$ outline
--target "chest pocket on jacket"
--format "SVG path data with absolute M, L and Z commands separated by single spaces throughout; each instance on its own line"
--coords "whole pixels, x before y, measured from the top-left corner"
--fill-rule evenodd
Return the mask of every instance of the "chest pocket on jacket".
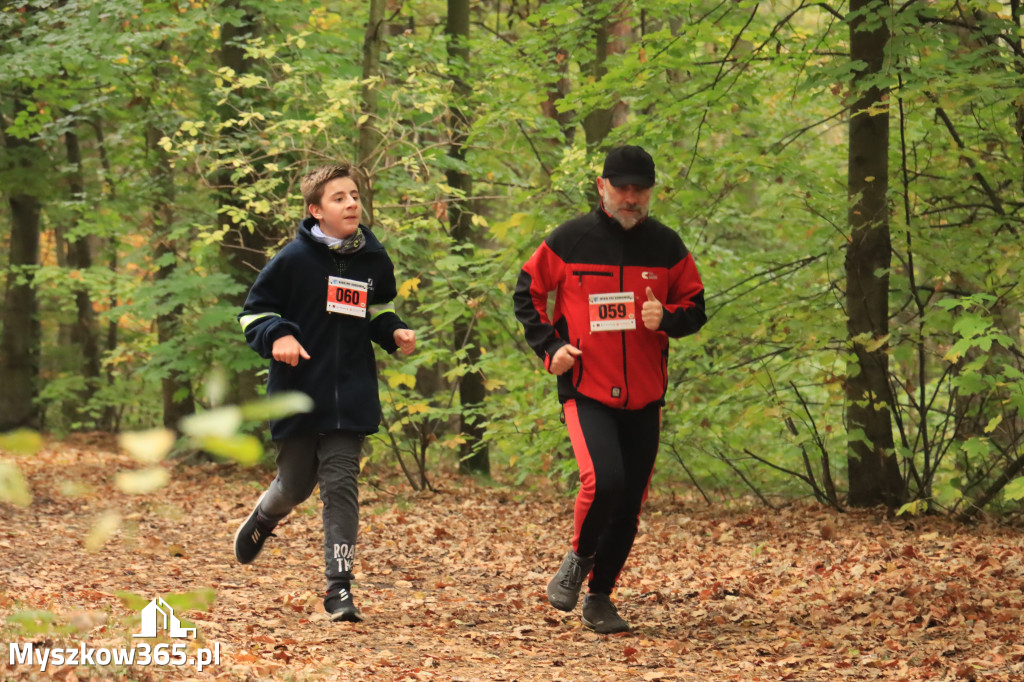
M 572 277 L 576 279 L 578 286 L 584 287 L 587 278 L 595 277 L 604 278 L 612 278 L 615 274 L 608 271 L 588 270 L 584 270 L 575 270 L 571 271 Z M 607 286 L 610 282 L 602 282 L 601 286 Z

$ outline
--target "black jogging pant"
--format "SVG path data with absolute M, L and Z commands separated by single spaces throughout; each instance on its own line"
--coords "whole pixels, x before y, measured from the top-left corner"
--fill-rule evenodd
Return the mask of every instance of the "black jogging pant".
M 641 508 L 646 497 L 657 454 L 660 434 L 661 407 L 656 404 L 639 410 L 613 409 L 591 399 L 568 400 L 564 405 L 565 419 L 578 467 L 581 485 L 575 502 L 573 550 L 580 556 L 594 556 L 595 564 L 589 579 L 589 592 L 610 594 L 629 556 L 638 528 Z

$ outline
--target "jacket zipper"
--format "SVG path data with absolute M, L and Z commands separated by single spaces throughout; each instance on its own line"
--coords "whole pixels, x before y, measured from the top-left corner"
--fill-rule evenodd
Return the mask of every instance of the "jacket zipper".
M 340 429 L 342 425 L 341 420 L 340 387 L 336 378 L 340 369 L 342 360 L 341 325 L 340 320 L 336 320 L 334 325 L 336 330 L 336 361 L 334 373 L 335 380 L 334 383 L 334 409 L 336 416 L 336 428 Z
M 621 330 L 622 358 L 622 377 L 624 396 L 623 408 L 627 407 L 629 400 L 629 392 L 627 368 L 627 347 L 626 330 Z M 624 266 L 620 262 L 619 283 L 619 290 L 624 291 Z
M 583 370 L 582 363 L 583 365 L 583 359 L 581 355 L 580 357 L 576 359 L 576 363 L 575 364 L 578 369 L 577 379 L 574 383 L 574 390 L 578 390 L 580 384 L 582 380 Z M 582 346 L 581 338 L 577 338 L 576 347 L 579 348 Z

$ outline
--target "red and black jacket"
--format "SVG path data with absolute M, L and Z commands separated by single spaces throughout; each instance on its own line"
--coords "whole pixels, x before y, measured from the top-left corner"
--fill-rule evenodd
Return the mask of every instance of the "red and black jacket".
M 668 339 L 696 333 L 706 322 L 703 285 L 693 259 L 680 237 L 670 228 L 650 217 L 627 231 L 600 208 L 560 225 L 548 236 L 522 268 L 514 295 L 515 314 L 524 327 L 527 341 L 549 369 L 552 357 L 561 346 L 571 344 L 583 351 L 571 370 L 558 377 L 558 394 L 561 402 L 583 396 L 617 409 L 638 409 L 663 402 L 667 383 Z M 627 311 L 635 315 L 635 329 L 591 331 L 593 323 L 610 312 L 591 300 L 592 294 L 632 293 L 632 302 L 611 309 L 612 318 Z M 664 315 L 658 331 L 647 330 L 639 317 L 648 286 L 664 307 Z M 557 290 L 553 315 L 548 315 L 548 292 Z

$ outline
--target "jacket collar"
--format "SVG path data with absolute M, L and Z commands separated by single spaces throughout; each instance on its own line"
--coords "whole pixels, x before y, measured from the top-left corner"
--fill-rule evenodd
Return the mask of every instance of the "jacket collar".
M 298 227 L 298 232 L 297 237 L 307 243 L 328 249 L 325 245 L 314 238 L 311 231 L 312 227 L 318 222 L 310 216 L 301 221 Z M 359 228 L 361 230 L 366 241 L 366 245 L 360 252 L 375 252 L 384 250 L 384 246 L 376 237 L 370 229 L 360 223 Z

